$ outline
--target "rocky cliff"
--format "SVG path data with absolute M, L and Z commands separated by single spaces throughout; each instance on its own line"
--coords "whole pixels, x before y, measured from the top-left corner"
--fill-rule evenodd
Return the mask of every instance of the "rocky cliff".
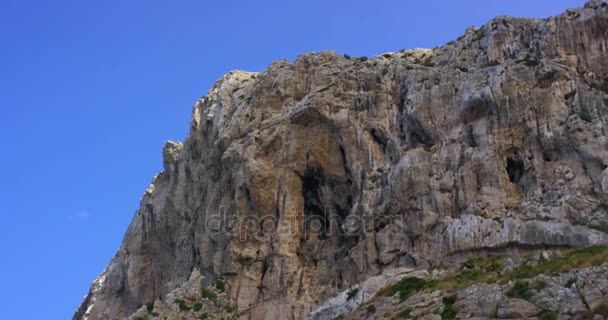
M 581 7 L 547 19 L 496 18 L 479 28 L 470 28 L 462 37 L 439 48 L 404 50 L 371 58 L 343 56 L 331 51 L 302 54 L 294 62 L 276 61 L 261 73 L 234 71 L 225 75 L 195 104 L 189 133 L 184 143 L 167 142 L 163 152 L 165 170 L 155 177 L 129 227 L 120 248 L 104 272 L 95 281 L 73 319 L 174 318 L 204 318 L 195 312 L 187 291 L 206 287 L 207 301 L 240 319 L 300 319 L 317 314 L 324 303 L 355 286 L 398 270 L 420 270 L 438 266 L 457 266 L 469 258 L 488 255 L 519 256 L 537 251 L 608 244 L 608 4 L 594 0 Z M 605 267 L 587 271 L 606 279 Z M 499 285 L 484 290 L 501 291 Z M 140 315 L 152 303 L 149 314 Z

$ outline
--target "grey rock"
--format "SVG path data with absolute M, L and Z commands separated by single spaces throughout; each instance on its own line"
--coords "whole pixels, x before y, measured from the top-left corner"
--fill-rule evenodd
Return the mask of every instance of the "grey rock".
M 144 195 L 116 255 L 92 286 L 73 319 L 126 319 L 151 300 L 164 299 L 187 282 L 193 270 L 200 270 L 207 284 L 222 276 L 231 284 L 227 299 L 236 306 L 239 317 L 254 319 L 303 318 L 346 289 L 399 267 L 418 267 L 460 261 L 471 252 L 524 248 L 579 247 L 608 243 L 606 231 L 606 168 L 608 164 L 607 97 L 602 85 L 608 77 L 607 50 L 608 11 L 603 3 L 593 0 L 583 7 L 546 19 L 522 19 L 499 17 L 478 28 L 469 29 L 462 38 L 435 49 L 416 49 L 367 59 L 349 58 L 331 51 L 303 54 L 294 61 L 276 61 L 261 73 L 234 71 L 224 75 L 194 107 L 189 133 L 184 143 L 168 142 L 163 151 L 164 171 L 157 175 Z M 555 294 L 562 314 L 574 314 L 585 308 L 584 304 L 567 305 L 564 300 L 578 298 L 574 292 L 564 289 Z M 597 300 L 592 290 L 587 293 L 591 302 Z
M 464 289 L 458 292 L 459 299 L 457 305 L 459 308 L 459 314 L 468 319 L 471 318 L 491 318 L 496 317 L 499 303 L 504 299 L 504 293 L 502 288 L 496 284 L 484 284 L 477 286 L 472 286 Z

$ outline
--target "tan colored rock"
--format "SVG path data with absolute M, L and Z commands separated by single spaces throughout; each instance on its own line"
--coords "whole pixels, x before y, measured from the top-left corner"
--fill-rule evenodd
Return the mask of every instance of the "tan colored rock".
M 434 50 L 414 50 L 366 59 L 348 58 L 331 51 L 303 54 L 293 62 L 276 61 L 261 73 L 234 71 L 224 76 L 194 107 L 190 131 L 184 143 L 168 142 L 163 152 L 165 171 L 155 177 L 128 229 L 120 249 L 76 312 L 74 319 L 118 319 L 128 317 L 152 299 L 162 299 L 188 281 L 192 270 L 199 269 L 208 283 L 222 276 L 231 283 L 229 296 L 241 317 L 254 319 L 303 318 L 329 298 L 365 280 L 398 267 L 417 267 L 457 260 L 467 252 L 513 248 L 578 247 L 608 243 L 605 225 L 608 215 L 605 204 L 605 175 L 608 165 L 607 105 L 608 93 L 600 90 L 608 75 L 608 10 L 602 2 L 592 1 L 586 6 L 548 19 L 496 18 L 478 29 L 470 29 L 462 38 Z
M 497 318 L 502 319 L 524 319 L 533 317 L 539 314 L 542 310 L 537 307 L 529 302 L 525 300 L 521 299 L 507 299 L 498 304 L 497 314 Z

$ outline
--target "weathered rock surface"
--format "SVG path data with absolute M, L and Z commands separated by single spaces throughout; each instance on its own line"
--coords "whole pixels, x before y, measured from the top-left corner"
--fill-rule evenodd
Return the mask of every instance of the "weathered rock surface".
M 394 297 L 366 300 L 367 304 L 361 303 L 357 311 L 344 312 L 345 319 L 381 319 L 428 318 L 440 315 L 446 306 L 442 298 L 450 293 L 454 298 L 455 319 L 520 319 L 535 318 L 543 314 L 548 315 L 545 319 L 589 319 L 594 318 L 605 319 L 608 315 L 608 284 L 606 280 L 608 272 L 608 263 L 599 266 L 579 269 L 557 275 L 539 275 L 525 280 L 530 286 L 528 300 L 510 296 L 509 292 L 515 285 L 511 282 L 504 284 L 491 283 L 491 284 L 480 283 L 448 293 L 437 290 L 426 291 L 418 293 L 404 301 Z M 365 306 L 375 305 L 375 312 L 371 314 Z M 412 310 L 407 317 L 402 316 L 404 310 Z M 327 313 L 328 317 L 321 316 L 317 319 L 335 319 Z
M 316 310 L 308 314 L 307 319 L 319 320 L 332 319 L 341 314 L 352 312 L 371 299 L 381 290 L 386 287 L 394 284 L 406 277 L 429 277 L 428 271 L 422 270 L 415 270 L 408 268 L 389 269 L 386 273 L 376 276 L 370 277 L 361 283 L 354 286 L 323 303 L 323 305 Z
M 234 319 L 236 311 L 225 292 L 225 283 L 222 279 L 210 286 L 203 286 L 203 278 L 197 270 L 194 270 L 187 281 L 161 299 L 157 299 L 147 303 L 128 318 L 130 320 L 138 320 L 152 318 L 161 319 L 184 320 L 195 320 Z M 205 297 L 201 293 L 203 289 L 205 293 Z M 217 284 L 221 282 L 221 286 Z
M 608 26 L 608 7 L 605 2 L 591 1 L 584 6 L 549 19 L 523 19 L 500 17 L 440 48 L 389 53 L 368 59 L 346 57 L 330 51 L 302 54 L 295 62 L 275 61 L 264 73 L 228 72 L 194 107 L 190 132 L 184 143 L 168 142 L 163 151 L 165 170 L 155 177 L 129 227 L 119 251 L 93 286 L 73 318 L 77 319 L 124 319 L 151 301 L 168 301 L 170 293 L 187 283 L 193 271 L 200 270 L 206 286 L 222 276 L 230 283 L 227 299 L 236 306 L 236 315 L 244 319 L 302 319 L 337 293 L 395 268 L 413 268 L 452 263 L 476 252 L 522 248 L 577 247 L 608 243 Z M 586 304 L 600 303 L 598 291 L 587 290 Z
M 496 316 L 500 319 L 524 319 L 533 317 L 539 315 L 542 310 L 531 303 L 525 300 L 515 298 L 517 299 L 506 299 L 497 305 L 497 312 Z

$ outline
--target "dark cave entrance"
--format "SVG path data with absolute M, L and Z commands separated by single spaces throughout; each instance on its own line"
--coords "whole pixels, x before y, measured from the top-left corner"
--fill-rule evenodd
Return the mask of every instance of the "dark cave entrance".
M 525 172 L 525 168 L 522 158 L 517 154 L 511 154 L 507 159 L 507 164 L 506 168 L 510 182 L 518 184 Z
M 328 214 L 322 200 L 322 192 L 321 188 L 325 183 L 325 178 L 322 169 L 315 167 L 308 167 L 302 179 L 302 193 L 304 200 L 304 226 L 305 238 L 309 239 L 311 235 L 317 235 L 321 239 L 326 239 L 329 227 Z

